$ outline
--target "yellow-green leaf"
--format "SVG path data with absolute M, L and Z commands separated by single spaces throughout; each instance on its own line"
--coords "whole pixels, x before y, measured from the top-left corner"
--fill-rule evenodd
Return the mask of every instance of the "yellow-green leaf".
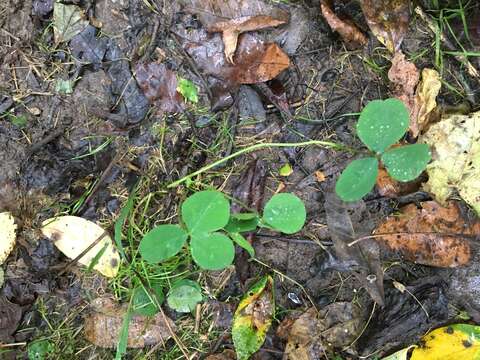
M 293 172 L 293 170 L 290 164 L 286 163 L 288 164 L 283 165 L 279 170 L 279 175 L 282 176 L 286 177 L 292 174 Z
M 237 360 L 247 360 L 254 353 L 259 350 L 265 340 L 266 334 L 271 325 L 274 311 L 273 278 L 267 275 L 250 288 L 240 302 L 235 313 L 232 328 L 232 337 L 237 355 Z
M 480 326 L 465 324 L 455 324 L 436 329 L 424 336 L 421 341 L 421 345 L 415 348 L 412 353 L 410 360 L 451 360 L 468 359 L 475 360 L 480 359 Z

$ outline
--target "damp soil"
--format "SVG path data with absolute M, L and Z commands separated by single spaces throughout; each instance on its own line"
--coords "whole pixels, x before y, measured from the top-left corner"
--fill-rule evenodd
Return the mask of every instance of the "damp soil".
M 184 11 L 180 2 L 153 1 L 154 11 L 146 5 L 149 1 L 121 0 L 66 1 L 80 6 L 97 27 L 90 25 L 68 43 L 55 45 L 51 28 L 53 0 L 4 0 L 0 6 L 0 184 L 0 212 L 11 211 L 18 225 L 17 246 L 2 266 L 4 278 L 0 293 L 0 358 L 27 358 L 27 344 L 51 334 L 51 325 L 68 318 L 70 331 L 55 333 L 59 337 L 75 334 L 71 349 L 61 348 L 66 353 L 51 355 L 55 360 L 78 354 L 75 358 L 112 358 L 114 352 L 88 345 L 82 335 L 83 319 L 93 298 L 113 292 L 104 279 L 76 268 L 62 271 L 69 262 L 39 231 L 42 221 L 58 214 L 72 214 L 105 224 L 109 232 L 134 184 L 144 180 L 141 192 L 160 194 L 151 198 L 150 211 L 160 219 L 174 219 L 177 207 L 190 191 L 184 186 L 167 190 L 166 185 L 253 142 L 297 142 L 309 139 L 333 141 L 357 148 L 361 145 L 355 135 L 355 116 L 369 100 L 389 97 L 390 89 L 385 74 L 390 64 L 376 39 L 371 37 L 365 49 L 349 52 L 320 15 L 318 0 L 283 4 L 294 23 L 287 29 L 267 33 L 268 39 L 279 43 L 291 59 L 291 66 L 267 84 L 230 88 L 219 82 L 214 71 L 206 76 L 200 60 L 188 52 L 192 41 L 208 38 L 198 18 Z M 316 147 L 263 150 L 234 159 L 201 176 L 198 182 L 214 186 L 258 209 L 279 189 L 294 193 L 305 202 L 308 218 L 304 230 L 290 237 L 263 230 L 250 236 L 259 262 L 250 261 L 243 251 L 237 251 L 235 265 L 228 274 L 205 274 L 204 282 L 213 290 L 205 308 L 217 315 L 214 324 L 220 331 L 228 331 L 235 302 L 256 277 L 269 272 L 276 276 L 275 298 L 280 322 L 288 313 L 338 303 L 355 304 L 356 329 L 364 329 L 353 346 L 334 350 L 348 358 L 385 354 L 417 341 L 428 329 L 453 322 L 459 309 L 466 309 L 475 320 L 480 320 L 478 267 L 456 270 L 440 270 L 406 262 L 398 256 L 381 259 L 384 305 L 374 307 L 371 292 L 358 280 L 362 273 L 334 253 L 335 240 L 328 225 L 332 215 L 326 208 L 337 177 L 353 156 L 347 152 Z M 134 76 L 138 64 L 154 61 L 163 62 L 167 69 L 193 81 L 199 89 L 200 105 L 171 115 L 152 107 Z M 385 198 L 374 190 L 359 203 L 346 209 L 358 237 L 370 234 L 382 218 L 397 211 L 400 205 L 431 199 L 422 191 L 396 198 Z M 408 54 L 423 53 L 415 61 L 419 68 L 433 65 L 432 37 L 420 21 L 412 21 L 401 49 Z M 285 342 L 273 329 L 268 335 L 264 350 L 255 356 L 261 359 L 282 359 Z M 232 345 L 228 335 L 204 345 L 203 357 Z M 456 106 L 464 100 L 446 89 L 437 98 L 440 104 Z M 367 28 L 357 5 L 346 2 L 345 8 L 366 32 Z M 460 64 L 450 59 L 444 63 L 447 82 L 462 69 Z M 58 80 L 69 81 L 74 85 L 71 94 L 58 93 Z M 169 342 L 148 356 L 159 359 L 175 343 Z M 288 163 L 294 171 L 289 177 L 280 177 L 278 169 Z M 278 107 L 284 102 L 298 117 L 289 119 Z M 392 281 L 403 283 L 410 291 L 402 293 L 395 288 Z M 473 79 L 462 76 L 473 90 L 479 85 Z M 208 47 L 222 46 L 219 36 Z M 140 356 L 137 349 L 130 357 Z M 21 126 L 14 119 L 25 120 Z

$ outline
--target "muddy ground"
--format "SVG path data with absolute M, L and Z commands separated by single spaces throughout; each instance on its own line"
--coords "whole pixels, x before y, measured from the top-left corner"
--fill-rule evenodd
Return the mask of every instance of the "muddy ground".
M 200 281 L 206 293 L 200 317 L 179 314 L 165 306 L 166 313 L 175 321 L 178 334 L 194 359 L 233 348 L 228 332 L 234 307 L 253 280 L 266 273 L 274 274 L 277 312 L 273 326 L 255 359 L 282 359 L 286 341 L 276 331 L 284 319 L 297 316 L 309 308 L 331 309 L 330 325 L 351 323 L 349 336 L 333 336 L 327 345 L 320 338 L 313 358 L 348 359 L 380 357 L 415 342 L 430 329 L 457 321 L 459 316 L 480 321 L 478 263 L 464 270 L 446 270 L 408 263 L 399 256 L 381 259 L 385 304 L 377 305 L 349 265 L 335 258 L 327 211 L 337 205 L 331 197 L 336 178 L 353 156 L 347 152 L 319 147 L 310 147 L 260 150 L 234 159 L 176 187 L 166 188 L 170 183 L 245 146 L 258 142 L 297 142 L 313 139 L 360 147 L 354 131 L 356 115 L 370 100 L 388 98 L 391 92 L 386 74 L 390 65 L 388 51 L 370 34 L 368 45 L 360 50 L 348 50 L 338 34 L 332 32 L 320 13 L 318 0 L 283 3 L 279 5 L 291 14 L 289 25 L 262 34 L 281 45 L 291 60 L 291 66 L 270 83 L 243 87 L 219 98 L 211 98 L 205 80 L 210 81 L 185 50 L 185 38 L 203 27 L 197 17 L 185 11 L 180 2 L 125 0 L 64 1 L 80 5 L 92 24 L 70 42 L 54 44 L 52 25 L 52 0 L 0 1 L 0 211 L 11 211 L 19 228 L 16 247 L 1 267 L 0 358 L 26 359 L 29 343 L 47 339 L 51 351 L 42 358 L 63 359 L 113 359 L 116 350 L 97 347 L 85 340 L 82 321 L 92 311 L 89 305 L 96 297 L 110 296 L 120 303 L 128 302 L 132 281 L 127 270 L 112 281 L 77 265 L 64 270 L 69 261 L 39 230 L 42 220 L 61 214 L 75 215 L 97 222 L 110 232 L 135 183 L 137 218 L 143 231 L 153 224 L 174 221 L 179 204 L 194 191 L 212 187 L 260 206 L 280 189 L 297 194 L 305 202 L 308 216 L 306 227 L 294 236 L 283 236 L 264 230 L 252 236 L 258 261 L 249 261 L 244 251 L 237 250 L 236 265 L 220 273 L 200 272 L 187 258 L 176 271 Z M 200 102 L 176 113 L 160 112 L 149 103 L 133 75 L 136 64 L 161 61 L 181 77 L 191 80 L 199 89 Z M 383 197 L 375 190 L 361 201 L 346 207 L 357 237 L 369 235 L 385 216 L 396 212 L 400 206 L 431 199 L 430 195 L 420 190 L 393 198 Z M 478 98 L 478 79 L 473 79 L 452 56 L 443 56 L 442 80 L 446 83 L 436 101 L 443 106 L 475 108 Z M 417 15 L 413 15 L 401 49 L 420 67 L 435 67 L 434 35 Z M 172 339 L 164 344 L 128 351 L 127 359 L 178 359 L 184 356 Z M 348 2 L 340 6 L 368 35 L 368 28 L 356 2 Z M 75 81 L 71 94 L 62 94 L 56 88 L 59 79 Z M 289 163 L 294 172 L 286 178 L 279 175 L 279 168 Z M 284 101 L 293 115 L 290 119 L 276 105 Z M 280 88 L 277 104 L 272 104 L 270 89 Z M 392 282 L 402 282 L 410 291 L 401 293 Z M 426 1 L 420 4 L 428 12 L 432 6 Z

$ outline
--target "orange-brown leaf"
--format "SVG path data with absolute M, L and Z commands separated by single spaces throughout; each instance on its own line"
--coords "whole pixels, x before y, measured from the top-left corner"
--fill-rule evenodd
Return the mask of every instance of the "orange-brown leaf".
M 367 42 L 367 38 L 362 32 L 351 20 L 347 19 L 340 19 L 335 13 L 332 9 L 332 2 L 329 0 L 321 0 L 321 10 L 324 17 L 332 30 L 338 32 L 349 49 L 357 49 L 363 47 Z
M 376 240 L 390 250 L 402 254 L 407 260 L 421 264 L 440 267 L 455 267 L 468 264 L 472 254 L 470 239 L 480 234 L 480 221 L 469 222 L 464 219 L 457 204 L 451 201 L 445 208 L 433 201 L 422 203 L 420 208 L 413 204 L 402 207 L 400 216 L 392 216 L 388 218 L 375 230 Z

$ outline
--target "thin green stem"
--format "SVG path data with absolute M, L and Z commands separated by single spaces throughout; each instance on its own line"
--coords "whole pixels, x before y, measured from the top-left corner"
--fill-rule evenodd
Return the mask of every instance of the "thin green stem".
M 203 167 L 198 170 L 175 181 L 166 186 L 170 188 L 176 187 L 186 181 L 194 177 L 220 165 L 232 159 L 247 153 L 262 149 L 269 148 L 299 147 L 312 146 L 312 145 L 323 146 L 329 148 L 334 148 L 341 149 L 349 151 L 354 151 L 346 146 L 341 145 L 331 142 L 315 140 L 311 140 L 303 142 L 295 143 L 262 143 L 253 145 L 242 149 L 225 157 Z

